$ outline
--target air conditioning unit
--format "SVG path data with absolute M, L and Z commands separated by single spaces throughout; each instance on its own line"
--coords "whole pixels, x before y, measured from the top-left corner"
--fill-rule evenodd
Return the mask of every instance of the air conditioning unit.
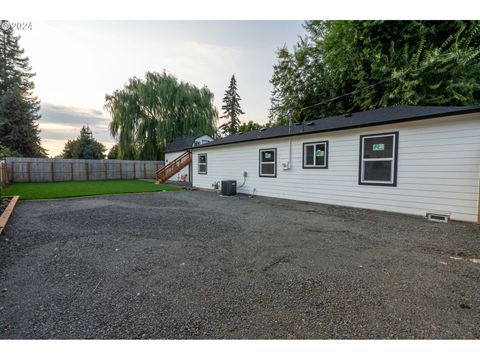
M 282 166 L 283 170 L 287 170 L 291 168 L 290 162 L 288 161 L 284 161 L 283 163 L 282 161 Z
M 237 194 L 237 192 L 236 187 L 237 189 L 237 184 L 236 180 L 222 180 L 221 185 L 221 194 L 224 196 L 232 196 Z

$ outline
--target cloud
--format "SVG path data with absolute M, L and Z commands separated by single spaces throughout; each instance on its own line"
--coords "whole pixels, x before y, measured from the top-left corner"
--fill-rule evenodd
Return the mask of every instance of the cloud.
M 41 109 L 42 119 L 50 123 L 61 123 L 81 125 L 87 124 L 107 124 L 111 120 L 105 116 L 103 112 L 95 109 L 88 109 L 64 106 L 47 103 L 41 103 Z
M 47 103 L 42 103 L 40 112 L 42 117 L 39 121 L 39 128 L 41 132 L 42 145 L 48 150 L 51 157 L 61 153 L 64 144 L 67 140 L 76 138 L 79 134 L 81 127 L 88 124 L 93 132 L 93 136 L 99 141 L 105 144 L 107 148 L 113 146 L 114 140 L 110 135 L 108 128 L 110 120 L 103 112 L 95 109 L 78 108 Z

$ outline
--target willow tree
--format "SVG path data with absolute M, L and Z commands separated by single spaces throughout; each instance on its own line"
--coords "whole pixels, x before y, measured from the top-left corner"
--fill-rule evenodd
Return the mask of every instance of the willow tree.
M 165 73 L 147 72 L 144 79 L 134 78 L 130 79 L 123 89 L 116 90 L 110 95 L 106 95 L 106 109 L 111 115 L 110 132 L 117 141 L 118 147 L 118 159 L 138 159 L 149 160 L 162 159 L 166 144 L 180 137 L 198 134 L 207 134 L 213 137 L 216 133 L 216 126 L 218 119 L 218 113 L 213 104 L 213 94 L 207 87 L 199 88 L 189 83 L 179 81 L 173 76 Z

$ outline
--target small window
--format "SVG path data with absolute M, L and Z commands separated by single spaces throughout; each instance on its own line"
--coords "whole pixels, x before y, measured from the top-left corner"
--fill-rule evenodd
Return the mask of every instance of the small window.
M 398 148 L 398 133 L 372 135 L 360 136 L 360 169 L 359 184 L 382 185 L 396 186 L 396 175 L 397 165 L 396 167 Z
M 199 154 L 198 157 L 198 173 L 201 174 L 207 174 L 207 154 Z
M 322 141 L 324 142 L 306 143 L 303 144 L 303 168 L 328 168 L 328 141 Z
M 260 152 L 259 177 L 276 177 L 276 149 L 261 149 Z

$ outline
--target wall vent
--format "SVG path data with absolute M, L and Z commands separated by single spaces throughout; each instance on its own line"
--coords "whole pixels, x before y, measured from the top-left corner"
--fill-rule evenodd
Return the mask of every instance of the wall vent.
M 449 215 L 432 213 L 427 213 L 427 217 L 429 221 L 447 223 L 449 220 Z

